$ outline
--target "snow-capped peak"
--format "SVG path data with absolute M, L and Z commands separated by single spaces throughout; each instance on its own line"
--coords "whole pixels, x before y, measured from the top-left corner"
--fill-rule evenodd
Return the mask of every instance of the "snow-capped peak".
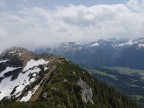
M 2 58 L 0 58 L 0 94 L 0 101 L 4 99 L 8 99 L 15 98 L 20 99 L 19 96 L 21 96 L 24 90 L 26 90 L 29 85 L 30 87 L 32 83 L 33 84 L 41 74 L 41 72 L 45 72 L 44 71 L 49 68 L 48 67 L 49 60 L 41 58 L 36 57 L 36 55 L 25 55 L 25 50 L 23 49 L 11 49 L 6 52 L 4 57 Z M 40 85 L 40 84 L 36 85 L 35 86 L 33 89 L 36 91 Z M 22 100 L 28 101 L 28 98 L 27 100 L 23 99 Z M 6 56 L 10 56 L 10 58 L 8 57 Z M 19 57 L 22 56 L 23 58 Z M 34 93 L 33 91 L 32 93 Z
M 128 45 L 132 45 L 134 43 L 132 39 L 130 40 L 125 44 Z
M 138 48 L 144 48 L 144 44 L 140 44 L 139 43 Z
M 99 43 L 98 42 L 94 42 L 94 43 L 89 46 L 95 47 L 93 46 L 99 46 Z

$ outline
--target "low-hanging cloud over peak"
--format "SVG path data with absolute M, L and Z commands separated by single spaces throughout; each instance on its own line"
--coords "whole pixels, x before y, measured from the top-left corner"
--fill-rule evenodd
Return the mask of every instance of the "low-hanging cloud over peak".
M 144 29 L 143 31 L 144 25 L 144 2 L 141 0 L 131 0 L 125 4 L 101 5 L 86 6 L 84 5 L 75 5 L 71 4 L 67 6 L 58 6 L 57 5 L 55 9 L 51 9 L 47 7 L 26 7 L 22 6 L 10 11 L 8 10 L 0 11 L 0 37 L 1 49 L 3 48 L 15 46 L 20 46 L 28 48 L 34 48 L 40 46 L 45 46 L 55 44 L 60 42 L 73 41 L 89 41 L 98 39 L 103 38 L 105 39 L 114 37 L 119 38 L 133 38 L 144 37 Z M 0 5 L 0 9 L 6 7 L 6 5 L 3 1 L 4 7 Z

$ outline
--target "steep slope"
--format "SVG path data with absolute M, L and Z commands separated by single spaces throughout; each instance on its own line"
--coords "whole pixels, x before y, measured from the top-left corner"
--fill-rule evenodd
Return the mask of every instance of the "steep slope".
M 126 95 L 132 97 L 136 101 L 139 103 L 144 105 L 144 91 L 143 93 L 144 82 L 143 77 L 144 79 L 144 38 L 140 38 L 138 39 L 133 39 L 135 40 L 127 39 L 116 39 L 100 40 L 87 43 L 80 43 L 72 42 L 64 43 L 56 47 L 47 48 L 36 50 L 35 52 L 39 53 L 46 52 L 51 53 L 56 55 L 60 55 L 69 59 L 74 63 L 92 70 L 92 75 L 102 81 L 103 81 L 108 84 L 111 85 L 121 91 Z M 119 69 L 121 70 L 117 70 L 117 67 L 121 68 Z M 114 69 L 109 69 L 109 68 L 113 68 Z
M 28 89 L 33 88 L 36 90 L 40 84 L 40 82 L 33 86 L 34 87 L 30 87 L 28 86 L 32 86 L 35 81 L 42 80 L 41 75 L 42 71 L 46 70 L 48 68 L 47 65 L 49 61 L 46 59 L 40 58 L 25 49 L 19 48 L 13 48 L 3 53 L 5 54 L 1 57 L 0 64 L 0 98 L 1 102 L 9 100 L 15 100 L 26 101 L 22 98 L 23 99 L 18 98 L 23 95 L 24 95 L 23 92 Z
M 140 70 L 127 68 L 121 67 L 98 67 L 92 70 L 91 71 L 91 75 L 100 80 L 116 88 L 122 92 L 126 95 L 130 97 L 140 104 L 144 105 L 144 70 Z
M 34 54 L 24 49 L 20 48 L 14 48 L 7 51 L 1 56 L 0 65 L 0 79 L 1 77 L 0 86 L 0 101 L 1 103 L 0 108 L 26 108 L 24 107 L 33 108 L 89 108 L 138 108 L 137 104 L 133 102 L 116 90 L 112 87 L 108 86 L 92 77 L 90 75 L 87 71 L 81 68 L 77 65 L 75 65 L 71 62 L 63 58 L 57 57 L 50 55 L 45 54 L 39 55 Z

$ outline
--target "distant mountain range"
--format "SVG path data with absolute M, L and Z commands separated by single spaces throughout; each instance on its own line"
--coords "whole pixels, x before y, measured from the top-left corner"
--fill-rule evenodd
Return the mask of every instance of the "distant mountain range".
M 34 51 L 37 53 L 43 53 L 45 52 L 57 55 L 63 56 L 71 60 L 75 63 L 89 68 L 93 68 L 99 66 L 118 66 L 134 68 L 139 69 L 144 69 L 144 38 L 140 38 L 138 39 L 133 40 L 123 39 L 115 39 L 101 40 L 90 42 L 85 44 L 83 43 L 79 43 L 73 42 L 63 43 L 55 47 L 41 48 Z
M 82 68 L 63 58 L 54 56 L 49 54 L 36 54 L 22 48 L 12 48 L 0 54 L 0 108 L 57 108 L 140 108 L 137 104 L 124 96 L 119 92 L 115 89 L 99 81 L 90 75 L 88 71 Z
M 38 53 L 49 53 L 65 57 L 75 63 L 81 66 L 91 70 L 91 75 L 100 80 L 103 81 L 108 84 L 111 85 L 124 93 L 124 94 L 129 96 L 138 102 L 144 105 L 144 76 L 144 38 L 140 38 L 138 39 L 115 39 L 101 40 L 90 42 L 85 43 L 69 42 L 60 44 L 56 47 L 41 48 L 36 50 L 35 52 Z

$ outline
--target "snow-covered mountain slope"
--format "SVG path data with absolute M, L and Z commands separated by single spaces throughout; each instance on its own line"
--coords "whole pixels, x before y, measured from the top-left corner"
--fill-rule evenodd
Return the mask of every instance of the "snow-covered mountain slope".
M 42 54 L 40 55 L 32 53 L 25 49 L 21 48 L 13 48 L 4 52 L 0 59 L 0 108 L 26 108 L 24 107 L 33 108 L 72 108 L 70 107 L 77 108 L 102 108 L 106 106 L 113 108 L 117 107 L 120 108 L 121 106 L 125 108 L 138 108 L 137 104 L 130 100 L 129 100 L 115 89 L 106 85 L 92 77 L 90 75 L 87 70 L 83 69 L 77 65 L 75 65 L 71 62 L 63 58 L 47 54 Z M 112 100 L 106 102 L 104 100 Z
M 31 83 L 35 81 L 39 74 L 41 70 L 38 66 L 43 65 L 47 65 L 48 63 L 49 62 L 42 59 L 38 60 L 35 60 L 31 59 L 19 74 L 17 79 L 12 80 L 12 76 L 10 76 L 6 77 L 6 73 L 7 74 L 10 72 L 15 72 L 17 70 L 23 68 L 21 67 L 6 67 L 6 69 L 0 73 L 0 76 L 2 80 L 1 79 L 0 89 L 1 87 L 0 94 L 0 100 L 1 100 L 5 97 L 10 98 L 14 96 L 16 97 L 20 96 L 23 91 L 27 85 L 28 86 Z
M 78 51 L 89 48 L 98 48 L 103 46 L 107 46 L 107 45 L 112 47 L 117 48 L 127 47 L 134 46 L 138 48 L 144 48 L 144 38 L 134 39 L 119 39 L 111 38 L 113 39 L 103 40 L 102 39 L 100 40 L 89 42 L 83 43 L 85 42 L 68 42 L 62 43 L 56 46 L 52 47 L 42 48 L 36 49 L 36 51 L 34 52 L 41 53 L 47 51 L 52 52 L 50 53 L 56 52 L 58 53 L 72 51 Z
M 32 53 L 31 53 L 24 49 L 18 48 L 13 48 L 5 52 L 5 55 L 1 58 L 0 63 L 0 101 L 6 99 L 10 99 L 17 98 L 21 101 L 27 101 L 31 98 L 29 95 L 29 98 L 24 98 L 24 97 L 21 99 L 18 97 L 21 96 L 24 90 L 34 82 L 38 79 L 39 75 L 41 74 L 42 68 L 43 66 L 44 71 L 48 69 L 48 67 L 49 61 L 41 58 L 34 58 Z M 30 93 L 33 94 L 38 87 L 40 82 L 33 88 L 35 90 Z

